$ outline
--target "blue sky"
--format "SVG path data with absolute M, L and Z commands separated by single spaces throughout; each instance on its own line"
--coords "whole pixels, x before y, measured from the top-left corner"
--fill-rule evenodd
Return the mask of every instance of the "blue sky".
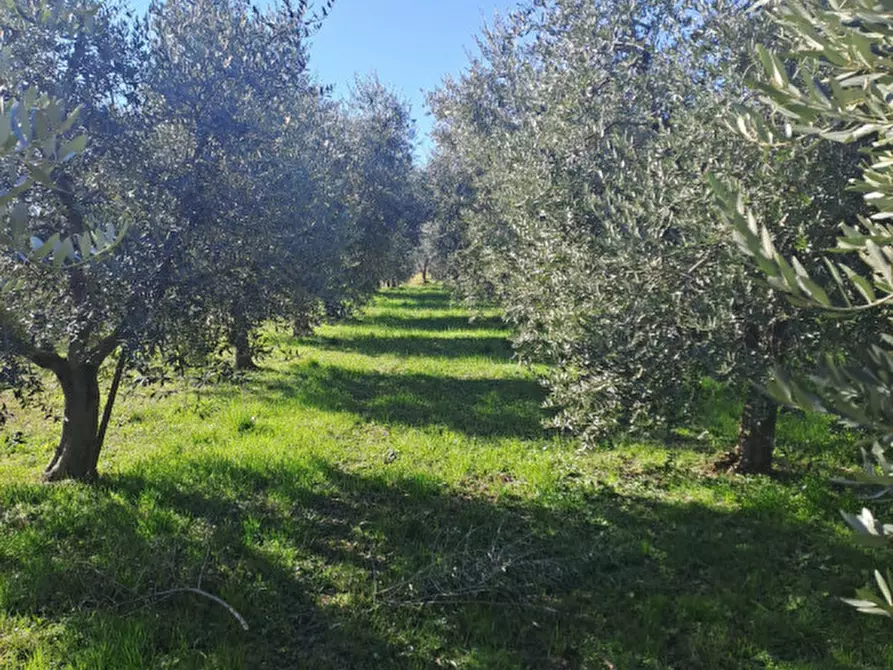
M 323 81 L 337 84 L 337 94 L 345 94 L 356 73 L 365 74 L 375 70 L 382 82 L 394 88 L 411 103 L 417 126 L 420 156 L 426 156 L 431 146 L 428 137 L 432 122 L 426 111 L 424 92 L 436 88 L 445 74 L 460 73 L 468 61 L 467 53 L 476 51 L 474 36 L 486 22 L 491 22 L 496 10 L 503 13 L 517 5 L 515 0 L 336 0 L 333 11 L 313 41 L 310 66 Z
M 495 12 L 505 13 L 516 5 L 517 0 L 336 0 L 333 10 L 313 40 L 310 56 L 310 69 L 316 73 L 322 82 L 336 85 L 335 95 L 345 95 L 355 75 L 376 72 L 382 82 L 394 89 L 410 102 L 417 125 L 418 156 L 426 157 L 430 149 L 429 133 L 433 123 L 426 111 L 424 91 L 436 88 L 444 75 L 460 73 L 468 61 L 467 53 L 476 51 L 474 37 L 485 22 L 491 22 Z M 138 9 L 145 9 L 149 0 L 132 0 Z

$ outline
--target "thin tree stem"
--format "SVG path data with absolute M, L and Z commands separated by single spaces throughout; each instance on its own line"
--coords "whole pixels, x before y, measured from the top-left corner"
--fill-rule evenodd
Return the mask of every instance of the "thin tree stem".
M 107 430 L 122 377 L 127 365 L 128 354 L 126 349 L 122 349 L 115 370 L 104 409 L 102 419 L 98 431 L 96 445 L 97 453 L 102 449 Z

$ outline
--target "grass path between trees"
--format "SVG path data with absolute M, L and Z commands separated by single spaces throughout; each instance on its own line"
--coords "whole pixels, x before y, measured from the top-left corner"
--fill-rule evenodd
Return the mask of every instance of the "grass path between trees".
M 715 474 L 709 466 L 733 437 L 735 410 L 719 394 L 680 444 L 632 443 L 589 453 L 541 430 L 543 393 L 532 373 L 513 362 L 506 331 L 494 312 L 471 317 L 437 288 L 406 287 L 383 292 L 360 318 L 297 340 L 273 333 L 273 353 L 242 382 L 171 394 L 132 389 L 119 404 L 97 486 L 37 484 L 59 428 L 35 411 L 18 411 L 0 441 L 0 668 L 313 668 L 591 668 L 893 668 L 893 648 L 886 622 L 857 615 L 835 599 L 867 581 L 879 558 L 854 547 L 837 514 L 841 496 L 828 489 L 827 477 L 839 464 L 855 462 L 852 446 L 820 420 L 785 416 L 779 431 L 783 474 L 774 479 Z M 244 617 L 248 630 L 210 595 L 220 599 Z

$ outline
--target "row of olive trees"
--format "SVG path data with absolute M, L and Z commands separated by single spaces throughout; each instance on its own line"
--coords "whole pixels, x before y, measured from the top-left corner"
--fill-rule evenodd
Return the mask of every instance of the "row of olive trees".
M 552 364 L 547 381 L 557 426 L 596 441 L 619 430 L 671 431 L 696 407 L 702 380 L 710 376 L 741 390 L 744 401 L 739 440 L 741 470 L 762 473 L 771 467 L 778 402 L 762 391 L 776 363 L 794 369 L 812 366 L 818 356 L 858 342 L 871 331 L 861 320 L 843 321 L 797 309 L 741 260 L 733 238 L 716 213 L 706 175 L 738 179 L 752 196 L 751 209 L 766 220 L 784 220 L 774 244 L 783 253 L 796 251 L 805 264 L 832 241 L 839 221 L 855 223 L 865 204 L 840 186 L 858 174 L 857 148 L 806 140 L 770 149 L 740 142 L 735 111 L 755 98 L 749 79 L 759 67 L 756 43 L 777 44 L 782 37 L 775 24 L 737 4 L 698 0 L 613 0 L 603 3 L 549 0 L 528 4 L 483 34 L 480 55 L 461 78 L 448 81 L 430 98 L 437 121 L 437 151 L 428 170 L 435 202 L 435 239 L 444 241 L 441 259 L 455 288 L 469 299 L 497 300 L 517 330 L 516 345 L 523 356 Z
M 0 348 L 5 386 L 20 387 L 32 378 L 33 365 L 54 373 L 63 391 L 65 407 L 61 441 L 45 473 L 47 478 L 93 478 L 120 376 L 127 365 L 150 367 L 162 362 L 183 368 L 211 361 L 224 341 L 233 346 L 237 368 L 253 366 L 253 331 L 272 317 L 307 326 L 320 314 L 365 299 L 383 280 L 396 278 L 410 263 L 400 255 L 414 243 L 420 215 L 412 184 L 411 123 L 404 105 L 376 82 L 359 82 L 352 100 L 338 105 L 306 74 L 307 39 L 317 20 L 305 3 L 278 2 L 260 12 L 244 0 L 170 0 L 152 3 L 146 16 L 135 18 L 116 4 L 81 0 L 5 0 L 0 4 L 3 56 L 0 84 L 10 116 L 0 124 L 6 154 L 0 157 L 6 212 L 0 244 Z M 100 406 L 99 369 L 117 351 L 118 364 L 104 410 Z M 377 245 L 373 265 L 366 251 L 371 240 Z

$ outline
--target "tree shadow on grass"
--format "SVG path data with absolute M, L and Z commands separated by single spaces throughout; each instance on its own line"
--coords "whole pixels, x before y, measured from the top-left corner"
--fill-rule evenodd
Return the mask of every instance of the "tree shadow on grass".
M 391 374 L 350 370 L 334 366 L 295 365 L 293 373 L 261 382 L 267 393 L 296 399 L 304 405 L 330 411 L 349 412 L 380 423 L 397 423 L 416 427 L 443 426 L 471 435 L 536 438 L 545 434 L 542 427 L 544 391 L 537 381 L 522 379 L 461 379 L 420 374 Z
M 379 326 L 401 330 L 415 330 L 443 332 L 454 330 L 470 331 L 479 330 L 503 330 L 508 328 L 501 318 L 495 317 L 439 316 L 426 316 L 410 317 L 387 315 L 377 315 L 373 316 L 363 316 L 353 322 L 359 325 L 364 326 Z
M 317 337 L 304 342 L 323 349 L 342 351 L 350 351 L 371 356 L 390 355 L 420 357 L 451 358 L 469 358 L 476 357 L 509 361 L 514 353 L 507 339 L 496 337 L 452 337 L 444 338 L 415 336 L 401 337 L 355 336 L 347 338 L 337 337 Z
M 403 288 L 383 290 L 378 295 L 387 300 L 389 304 L 394 306 L 415 307 L 427 309 L 447 309 L 452 305 L 450 295 L 445 291 L 433 288 L 401 287 Z
M 196 467 L 207 479 L 204 486 L 167 479 L 134 475 L 106 478 L 95 489 L 71 488 L 59 495 L 48 487 L 26 487 L 4 492 L 13 509 L 27 512 L 28 519 L 0 525 L 30 547 L 0 547 L 0 573 L 11 578 L 0 582 L 0 602 L 8 614 L 38 617 L 61 625 L 50 661 L 72 663 L 71 667 L 138 669 L 153 667 L 219 668 L 367 668 L 371 659 L 382 659 L 381 668 L 400 663 L 395 649 L 370 629 L 367 621 L 337 607 L 326 607 L 328 594 L 337 592 L 319 560 L 307 559 L 320 570 L 298 574 L 297 565 L 270 555 L 266 526 L 254 526 L 270 518 L 270 502 L 258 489 L 269 477 L 219 461 Z M 169 591 L 195 586 L 227 602 L 249 622 L 245 631 L 224 607 L 196 593 Z M 14 658 L 0 639 L 0 666 L 17 668 L 28 660 L 24 653 Z M 303 532 L 304 526 L 289 523 L 287 514 L 276 522 L 276 528 Z M 325 533 L 330 527 L 322 520 L 317 527 Z
M 866 555 L 833 535 L 802 522 L 782 506 L 724 513 L 694 503 L 673 505 L 570 482 L 558 487 L 553 503 L 537 505 L 508 497 L 499 502 L 449 490 L 428 478 L 350 473 L 324 461 L 252 466 L 218 458 L 205 458 L 107 478 L 98 489 L 21 487 L 5 491 L 3 529 L 19 541 L 0 545 L 0 566 L 9 578 L 2 599 L 9 611 L 56 621 L 81 632 L 66 661 L 81 659 L 92 648 L 117 644 L 111 633 L 124 625 L 141 629 L 140 668 L 181 659 L 181 667 L 274 668 L 386 668 L 469 667 L 492 668 L 743 668 L 788 663 L 801 668 L 886 667 L 880 624 L 860 618 L 824 594 L 850 593 L 854 574 L 869 566 Z M 204 588 L 223 597 L 243 614 L 252 627 L 244 633 L 221 607 L 189 596 L 147 603 L 139 610 L 127 604 L 134 596 L 193 582 L 201 573 Z M 847 579 L 832 566 L 846 566 Z

